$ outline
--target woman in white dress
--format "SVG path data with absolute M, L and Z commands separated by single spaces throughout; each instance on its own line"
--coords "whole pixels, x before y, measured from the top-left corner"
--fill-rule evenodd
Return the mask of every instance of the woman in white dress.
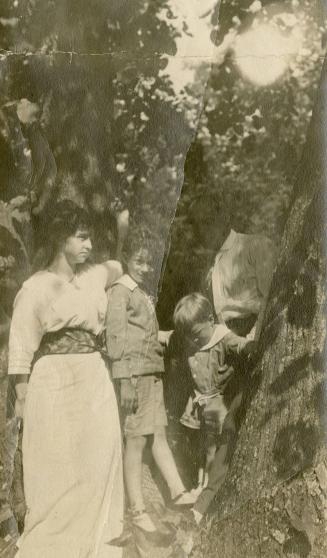
M 47 228 L 47 261 L 44 269 L 34 274 L 24 283 L 15 300 L 9 343 L 9 375 L 15 375 L 16 413 L 24 419 L 23 450 L 24 484 L 27 508 L 24 532 L 19 542 L 18 558 L 108 558 L 120 556 L 120 549 L 110 546 L 109 541 L 121 533 L 123 512 L 123 489 L 120 429 L 115 393 L 99 346 L 99 336 L 104 328 L 107 301 L 106 290 L 122 273 L 120 264 L 114 260 L 93 266 L 85 264 L 91 250 L 88 216 L 86 212 L 68 200 L 57 204 Z

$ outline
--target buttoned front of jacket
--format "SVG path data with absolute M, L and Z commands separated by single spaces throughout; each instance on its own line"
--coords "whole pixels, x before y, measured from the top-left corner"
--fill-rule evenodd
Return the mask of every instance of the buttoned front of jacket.
M 118 379 L 147 374 L 162 373 L 164 368 L 162 348 L 158 340 L 158 324 L 153 303 L 147 294 L 128 275 L 124 275 L 113 285 L 108 294 L 108 305 L 106 321 L 106 331 L 107 349 L 111 362 L 113 378 Z
M 216 393 L 224 393 L 227 385 L 234 372 L 235 355 L 240 355 L 249 342 L 247 339 L 236 335 L 232 332 L 224 325 L 221 324 L 216 326 L 209 343 L 188 357 L 189 370 L 193 380 L 195 388 L 200 394 L 209 395 Z

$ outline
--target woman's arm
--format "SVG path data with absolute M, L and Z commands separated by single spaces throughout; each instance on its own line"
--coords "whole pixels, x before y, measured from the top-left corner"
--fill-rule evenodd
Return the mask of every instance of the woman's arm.
M 165 347 L 167 347 L 169 343 L 169 341 L 171 337 L 174 332 L 174 330 L 165 331 L 163 330 L 159 330 L 158 333 L 158 339 L 159 343 Z
M 22 417 L 27 387 L 28 378 L 31 370 L 31 365 L 34 355 L 40 344 L 44 332 L 41 323 L 39 315 L 40 293 L 35 293 L 32 289 L 23 288 L 18 294 L 14 303 L 14 309 L 11 323 L 9 341 L 9 359 L 8 374 L 15 377 L 15 385 L 16 399 L 15 408 L 17 416 Z
M 239 354 L 248 355 L 253 352 L 256 348 L 257 344 L 255 341 L 237 335 L 231 332 L 224 336 L 223 340 L 226 348 L 228 352 Z
M 99 265 L 99 266 L 103 272 L 104 280 L 104 286 L 106 290 L 118 279 L 122 276 L 123 272 L 122 266 L 120 262 L 116 260 L 108 260 Z

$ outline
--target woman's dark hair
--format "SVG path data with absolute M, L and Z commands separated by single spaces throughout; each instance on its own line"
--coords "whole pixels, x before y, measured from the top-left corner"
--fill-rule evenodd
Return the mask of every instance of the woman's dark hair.
M 86 210 L 85 210 L 70 200 L 64 200 L 57 203 L 47 214 L 42 225 L 40 232 L 42 236 L 41 246 L 35 257 L 33 266 L 34 270 L 44 268 L 50 265 L 56 255 L 67 238 L 73 235 L 79 230 L 86 230 L 90 231 L 92 227 L 90 218 Z

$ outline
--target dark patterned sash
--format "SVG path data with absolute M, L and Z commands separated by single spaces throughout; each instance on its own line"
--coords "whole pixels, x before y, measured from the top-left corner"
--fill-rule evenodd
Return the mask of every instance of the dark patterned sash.
M 46 333 L 43 337 L 40 345 L 34 356 L 33 365 L 43 356 L 63 354 L 78 354 L 100 352 L 106 354 L 105 350 L 104 335 L 102 334 L 98 336 L 93 333 L 86 330 L 75 328 L 63 328 L 57 331 Z

